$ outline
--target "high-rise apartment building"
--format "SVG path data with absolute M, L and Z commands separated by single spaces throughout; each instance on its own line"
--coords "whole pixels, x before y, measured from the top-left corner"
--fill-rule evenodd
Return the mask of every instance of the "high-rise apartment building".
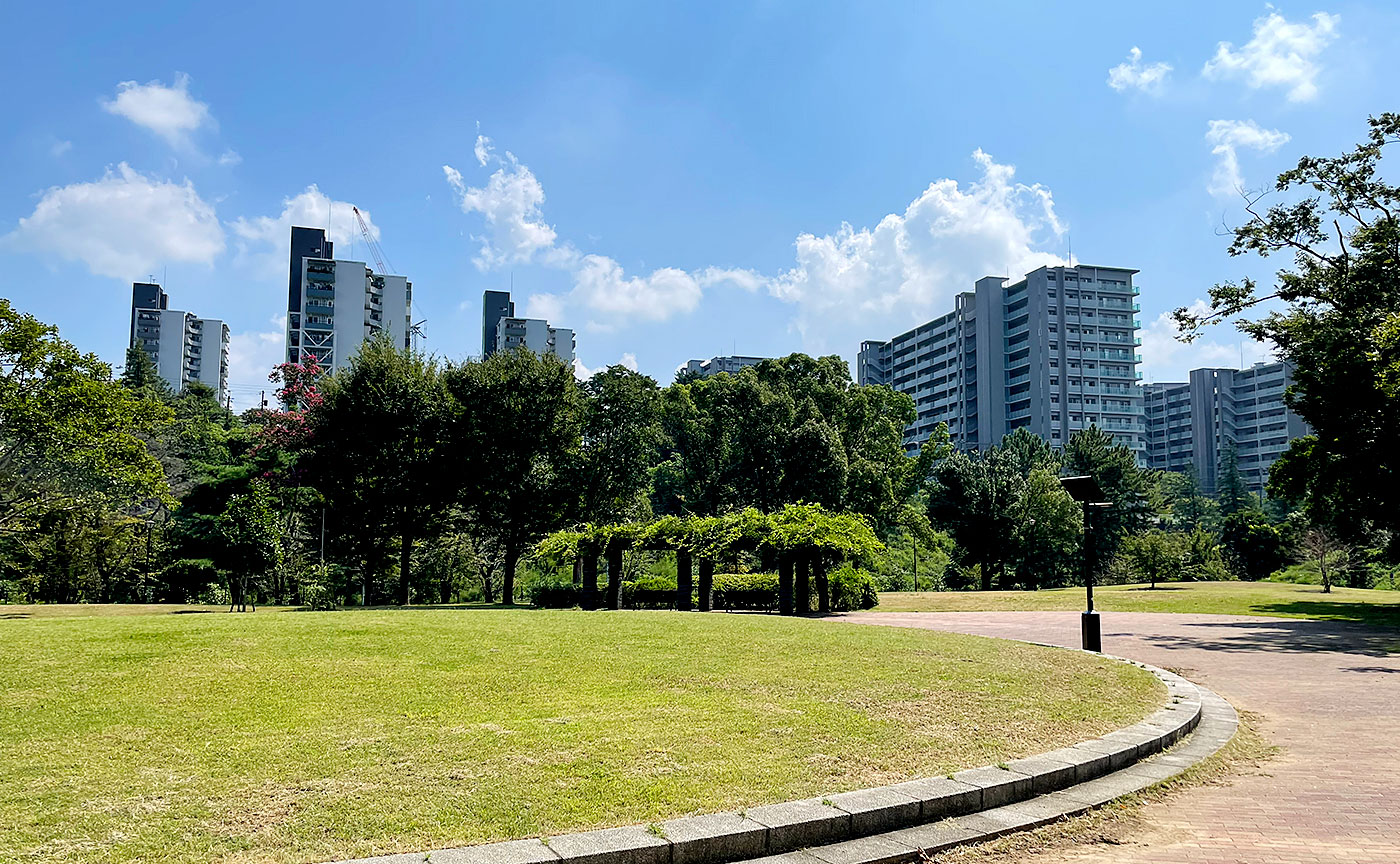
M 1016 428 L 1025 428 L 1058 447 L 1079 429 L 1096 426 L 1146 460 L 1146 439 L 1139 365 L 1135 270 L 1081 265 L 1039 268 L 1013 284 L 1001 277 L 979 278 L 972 291 L 958 294 L 949 313 L 885 342 L 863 341 L 857 362 L 857 380 L 862 384 L 884 384 L 913 397 L 918 417 L 905 431 L 905 449 L 916 451 L 940 423 L 946 423 L 954 445 L 963 449 L 987 449 Z
M 159 284 L 134 282 L 129 346 L 140 346 L 151 359 L 158 373 L 176 393 L 182 392 L 191 382 L 198 381 L 213 389 L 222 402 L 227 392 L 229 329 L 222 320 L 202 318 L 188 312 L 169 309 L 169 296 Z
M 515 307 L 509 292 L 488 290 L 483 293 L 482 357 L 491 356 L 497 349 L 497 329 L 502 318 L 515 318 Z
M 286 342 L 288 362 L 307 362 L 314 358 L 318 364 L 331 371 L 345 367 L 362 343 L 386 333 L 396 347 L 411 348 L 410 319 L 412 285 L 405 276 L 375 273 L 363 262 L 334 259 L 332 242 L 325 239 L 324 229 L 292 228 L 289 268 L 289 295 Z
M 686 371 L 700 377 L 710 377 L 722 372 L 733 374 L 746 367 L 756 366 L 770 358 L 747 356 L 718 356 L 707 360 L 701 360 L 691 359 L 684 367 Z
M 1292 380 L 1292 366 L 1285 362 L 1260 363 L 1248 369 L 1203 368 L 1190 371 L 1186 383 L 1155 383 L 1144 386 L 1149 468 L 1184 472 L 1193 467 L 1205 494 L 1214 494 L 1219 488 L 1220 466 L 1227 446 L 1234 445 L 1240 472 L 1251 491 L 1262 492 L 1267 484 L 1269 468 L 1293 439 L 1310 433 L 1308 425 L 1283 403 L 1283 393 Z
M 499 351 L 510 350 L 523 346 L 537 354 L 558 356 L 566 365 L 572 365 L 575 357 L 575 337 L 572 329 L 552 327 L 547 320 L 515 317 L 514 304 L 508 292 L 486 291 L 483 296 L 483 356 L 489 356 Z

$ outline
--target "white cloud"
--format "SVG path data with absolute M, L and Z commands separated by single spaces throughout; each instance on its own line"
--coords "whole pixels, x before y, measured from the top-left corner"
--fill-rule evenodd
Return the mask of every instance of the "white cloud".
M 266 387 L 269 404 L 275 401 L 273 394 L 274 386 L 267 380 L 274 366 L 283 362 L 285 358 L 285 334 L 286 316 L 282 315 L 270 319 L 276 329 L 268 331 L 246 331 L 230 335 L 228 380 L 236 411 L 258 406 L 258 395 L 253 389 Z
M 487 223 L 488 233 L 478 239 L 481 245 L 475 263 L 482 271 L 510 264 L 530 262 L 537 253 L 554 248 L 557 232 L 543 220 L 541 207 L 545 199 L 544 191 L 536 176 L 507 150 L 504 157 L 496 156 L 490 139 L 478 134 L 474 148 L 475 157 L 483 167 L 492 162 L 498 166 L 482 187 L 468 187 L 458 170 L 449 165 L 443 165 L 444 175 L 455 193 L 463 213 L 481 213 Z
M 1288 99 L 1295 102 L 1310 101 L 1319 93 L 1316 81 L 1319 70 L 1315 60 L 1335 38 L 1340 16 L 1319 12 L 1311 16 L 1312 24 L 1288 22 L 1282 15 L 1275 11 L 1254 20 L 1252 39 L 1238 50 L 1229 42 L 1219 42 L 1216 54 L 1203 68 L 1203 76 L 1215 79 L 1242 78 L 1251 89 L 1267 87 L 1288 87 Z
M 622 353 L 621 357 L 617 363 L 634 372 L 638 371 L 638 364 L 635 354 L 630 352 Z
M 576 380 L 585 381 L 608 368 L 608 365 L 595 367 L 590 369 L 575 356 L 573 367 Z M 614 365 L 619 365 L 634 372 L 638 371 L 638 365 L 635 353 L 625 352 Z
M 796 239 L 796 265 L 773 278 L 747 269 L 708 267 L 692 271 L 663 266 L 644 275 L 628 275 L 616 259 L 561 243 L 542 215 L 543 190 L 532 172 L 511 154 L 497 158 L 488 138 L 477 137 L 476 161 L 498 166 L 485 187 L 471 188 L 457 169 L 444 165 L 444 173 L 465 211 L 487 217 L 477 264 L 485 270 L 511 261 L 532 261 L 569 272 L 574 282 L 569 291 L 534 295 L 525 302 L 525 314 L 568 326 L 570 315 L 586 315 L 585 329 L 610 330 L 635 322 L 657 322 L 694 311 L 708 289 L 725 285 L 753 293 L 761 289 L 798 308 L 795 324 L 810 351 L 846 347 L 864 336 L 888 336 L 939 311 L 983 275 L 1009 272 L 1015 275 L 1062 259 L 1040 245 L 1064 234 L 1048 188 L 1015 182 L 1013 166 L 999 164 L 980 150 L 973 154 L 983 176 L 964 187 L 951 178 L 934 182 L 901 213 L 887 215 L 875 227 L 858 229 L 846 224 L 830 235 L 803 234 Z
M 1239 167 L 1238 150 L 1247 149 L 1266 154 L 1275 152 L 1292 137 L 1282 131 L 1262 129 L 1255 121 L 1211 120 L 1205 138 L 1212 146 L 1212 153 L 1219 157 L 1209 187 L 1211 194 L 1220 197 L 1237 196 L 1244 187 L 1244 181 Z
M 220 155 L 217 161 L 218 165 L 227 167 L 239 165 L 243 160 L 240 154 L 231 149 L 227 149 L 224 153 Z
M 62 157 L 72 150 L 73 145 L 71 140 L 59 140 L 52 144 L 50 148 L 50 153 L 54 158 Z
M 1056 214 L 1050 189 L 1014 182 L 1014 167 L 997 163 L 980 149 L 973 154 L 983 176 L 962 188 L 955 179 L 934 180 L 902 213 L 887 214 L 872 228 L 855 228 L 846 223 L 832 235 L 801 234 L 796 241 L 796 266 L 769 282 L 771 294 L 798 307 L 795 325 L 809 351 L 843 350 L 863 338 L 886 338 L 951 307 L 955 293 L 971 290 L 976 279 L 987 275 L 1008 273 L 1014 277 L 1042 265 L 1064 262 L 1040 244 L 1060 237 L 1065 231 Z
M 615 322 L 648 321 L 663 321 L 675 314 L 692 312 L 701 299 L 702 289 L 695 277 L 685 271 L 674 268 L 661 268 L 644 277 L 627 277 L 618 262 L 604 256 L 590 254 L 583 257 L 574 273 L 575 280 L 574 297 L 605 318 L 599 325 L 605 327 Z
M 159 135 L 175 148 L 184 149 L 191 147 L 190 136 L 202 126 L 214 124 L 208 105 L 193 98 L 189 92 L 189 76 L 180 72 L 176 77 L 174 84 L 169 86 L 155 80 L 142 85 L 134 81 L 119 82 L 115 99 L 101 101 L 103 108 L 110 113 L 120 116 Z
M 1233 334 L 1237 339 L 1236 344 L 1227 344 L 1202 337 L 1190 343 L 1183 343 L 1177 339 L 1179 332 L 1171 311 L 1162 313 L 1142 329 L 1142 347 L 1144 382 L 1149 383 L 1186 382 L 1189 370 L 1206 367 L 1247 368 L 1255 363 L 1274 359 L 1272 346 L 1256 341 L 1229 325 L 1223 324 L 1211 332 Z M 1193 314 L 1201 315 L 1209 312 L 1209 306 L 1202 300 L 1197 298 L 1189 307 Z
M 241 217 L 228 225 L 236 240 L 238 264 L 252 268 L 262 279 L 286 278 L 289 255 L 290 228 L 294 226 L 326 228 L 328 240 L 336 244 L 335 255 L 341 259 L 364 260 L 369 257 L 363 246 L 351 203 L 330 199 L 313 184 L 296 196 L 284 199 L 282 212 L 276 216 L 263 216 L 250 219 Z M 365 220 L 371 236 L 378 240 L 381 232 L 367 211 L 361 208 L 360 213 Z
M 95 274 L 125 280 L 143 278 L 167 262 L 211 263 L 225 249 L 225 237 L 212 205 L 202 200 L 189 180 L 179 183 L 144 175 L 121 162 L 115 170 L 108 169 L 100 180 L 47 189 L 42 195 L 32 215 L 20 219 L 18 227 L 4 238 L 7 245 L 21 250 L 81 261 Z
M 1142 65 L 1142 51 L 1135 45 L 1130 51 L 1128 60 L 1110 69 L 1107 82 L 1111 88 L 1118 92 L 1134 89 L 1151 94 L 1160 93 L 1174 68 L 1169 63 L 1159 62 L 1146 65 Z

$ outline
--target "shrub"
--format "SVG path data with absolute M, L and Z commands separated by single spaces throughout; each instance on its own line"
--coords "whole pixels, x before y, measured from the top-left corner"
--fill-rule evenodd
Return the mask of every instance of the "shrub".
M 337 596 L 332 584 L 334 580 L 331 565 L 314 565 L 301 583 L 300 590 L 303 604 L 309 611 L 331 611 L 337 608 Z
M 184 602 L 200 599 L 208 585 L 222 580 L 211 559 L 178 559 L 165 566 L 160 573 L 159 580 L 166 588 L 166 595 L 162 599 L 167 601 Z
M 742 574 L 726 573 L 714 575 L 712 584 L 713 590 L 713 605 L 717 608 L 730 609 L 769 610 L 776 608 L 778 599 L 778 579 L 776 573 L 748 573 Z
M 621 587 L 620 597 L 621 605 L 630 608 L 670 608 L 674 606 L 677 583 L 676 579 L 653 575 L 644 575 L 631 582 L 624 582 Z
M 565 581 L 557 578 L 542 578 L 530 584 L 528 594 L 531 604 L 539 608 L 561 609 L 572 608 L 579 605 L 581 591 L 570 581 Z
M 878 602 L 876 587 L 870 572 L 846 565 L 828 573 L 828 583 L 831 596 L 831 610 L 838 612 L 873 608 Z
M 210 605 L 221 606 L 227 606 L 231 604 L 231 600 L 229 592 L 225 585 L 217 583 L 208 583 L 198 597 L 199 602 Z

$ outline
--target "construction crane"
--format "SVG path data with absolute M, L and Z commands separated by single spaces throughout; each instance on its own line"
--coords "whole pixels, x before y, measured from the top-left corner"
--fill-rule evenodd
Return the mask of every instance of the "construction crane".
M 385 257 L 381 246 L 369 231 L 367 224 L 357 207 L 351 206 L 358 225 L 359 230 L 377 265 L 380 275 L 389 275 L 390 271 L 386 266 Z
M 389 275 L 390 271 L 386 265 L 385 256 L 380 245 L 370 232 L 366 222 L 357 207 L 352 205 L 352 210 L 358 225 L 359 230 L 366 245 L 369 249 L 381 276 Z M 426 319 L 411 324 L 411 316 L 408 329 L 413 339 L 413 348 L 417 349 L 417 339 L 427 339 L 422 326 L 427 323 Z

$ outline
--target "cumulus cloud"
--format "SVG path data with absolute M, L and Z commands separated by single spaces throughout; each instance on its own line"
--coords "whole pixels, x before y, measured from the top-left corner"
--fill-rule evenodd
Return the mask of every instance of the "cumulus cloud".
M 1043 265 L 1065 262 L 1041 245 L 1060 237 L 1066 230 L 1056 214 L 1050 189 L 1014 181 L 1015 167 L 997 162 L 980 149 L 973 154 L 982 176 L 965 186 L 952 179 L 935 180 L 900 213 L 887 214 L 872 228 L 843 224 L 834 234 L 801 234 L 796 241 L 796 265 L 770 282 L 767 289 L 776 297 L 799 307 L 795 324 L 809 350 L 843 349 L 862 338 L 885 338 L 951 308 L 955 293 L 971 290 L 976 279 L 987 275 L 1009 273 L 1014 277 Z
M 1296 102 L 1310 101 L 1318 95 L 1316 80 L 1320 68 L 1315 60 L 1335 38 L 1340 16 L 1319 12 L 1311 16 L 1311 24 L 1289 22 L 1279 13 L 1274 11 L 1254 20 L 1252 39 L 1238 50 L 1231 42 L 1219 42 L 1215 56 L 1203 67 L 1203 76 L 1214 79 L 1241 79 L 1252 89 L 1279 87 L 1288 88 L 1287 99 Z
M 638 371 L 638 364 L 635 354 L 630 352 L 624 352 L 615 364 L 602 365 L 591 369 L 576 357 L 573 366 L 575 376 L 577 381 L 585 381 L 613 365 L 619 365 L 633 372 Z
M 496 169 L 481 187 L 468 187 L 461 172 L 449 165 L 443 165 L 444 174 L 463 212 L 482 214 L 487 226 L 487 233 L 478 238 L 481 247 L 474 263 L 483 271 L 515 263 L 528 263 L 540 252 L 554 249 L 557 234 L 544 220 L 541 208 L 545 199 L 543 187 L 530 169 L 524 165 L 508 150 L 503 157 L 496 155 L 491 140 L 478 134 L 473 152 L 481 166 L 496 165 Z
M 217 165 L 228 167 L 239 165 L 243 161 L 241 155 L 232 149 L 228 149 L 217 158 Z
M 1144 65 L 1142 61 L 1142 51 L 1135 45 L 1130 51 L 1128 60 L 1110 69 L 1107 84 L 1117 92 L 1136 90 L 1148 93 L 1160 93 L 1174 68 L 1169 63 L 1161 62 Z
M 523 303 L 527 317 L 543 317 L 560 324 L 576 308 L 589 317 L 585 325 L 594 330 L 611 330 L 633 322 L 657 322 L 694 311 L 707 288 L 729 284 L 752 293 L 764 285 L 763 277 L 746 269 L 709 267 L 695 273 L 664 266 L 644 275 L 629 275 L 618 261 L 605 255 L 583 252 L 566 242 L 560 242 L 556 230 L 544 220 L 545 191 L 535 174 L 510 151 L 499 155 L 490 137 L 478 134 L 472 152 L 479 166 L 494 169 L 482 186 L 470 186 L 461 171 L 450 165 L 443 165 L 444 176 L 463 212 L 483 217 L 485 232 L 473 238 L 480 244 L 474 264 L 484 272 L 515 264 L 536 263 L 570 273 L 573 284 L 569 292 L 534 294 Z
M 125 280 L 143 278 L 167 262 L 211 263 L 225 249 L 225 236 L 212 206 L 201 198 L 189 180 L 179 183 L 144 175 L 123 162 L 96 181 L 51 188 L 43 192 L 32 215 L 20 219 L 18 227 L 3 239 L 13 248 L 83 262 L 93 274 Z
M 191 135 L 202 127 L 214 124 L 208 105 L 193 98 L 189 92 L 189 75 L 177 74 L 174 84 L 168 86 L 157 80 L 140 85 L 134 81 L 123 81 L 118 84 L 115 98 L 101 101 L 102 106 L 107 112 L 124 117 L 134 123 L 153 132 L 175 147 L 185 149 L 191 146 Z
M 1264 154 L 1274 153 L 1291 138 L 1288 134 L 1280 131 L 1263 129 L 1255 121 L 1211 120 L 1205 137 L 1218 159 L 1209 187 L 1211 194 L 1221 198 L 1238 195 L 1245 186 L 1239 164 L 1238 150 L 1245 149 Z
M 694 311 L 710 288 L 726 287 L 748 292 L 764 291 L 797 308 L 794 324 L 809 351 L 845 347 L 864 336 L 888 336 L 943 310 L 958 291 L 970 290 L 977 277 L 1006 272 L 1015 274 L 1063 260 L 1042 245 L 1064 235 L 1049 188 L 1015 182 L 1015 167 L 999 163 L 980 150 L 972 155 L 982 175 L 964 186 L 949 178 L 935 181 L 901 212 L 888 214 L 873 227 L 858 229 L 846 223 L 829 235 L 803 234 L 795 239 L 795 265 L 773 277 L 747 269 L 712 266 L 690 271 L 668 266 L 631 276 L 615 258 L 562 243 L 542 215 L 543 191 L 533 173 L 513 155 L 497 156 L 488 138 L 479 135 L 474 152 L 482 167 L 497 166 L 487 184 L 475 189 L 450 165 L 443 171 L 465 211 L 486 217 L 477 265 L 487 270 L 512 261 L 531 261 L 569 272 L 573 283 L 568 291 L 532 295 L 522 304 L 526 315 L 566 325 L 569 315 L 585 315 L 584 328 L 608 331 L 635 322 L 657 322 Z
M 1144 382 L 1151 383 L 1186 382 L 1189 370 L 1206 367 L 1245 368 L 1259 362 L 1275 359 L 1272 346 L 1255 340 L 1226 325 L 1207 333 L 1232 334 L 1238 339 L 1234 345 L 1202 337 L 1190 343 L 1184 343 L 1178 340 L 1179 330 L 1170 311 L 1165 311 L 1141 330 Z M 1210 309 L 1204 300 L 1196 299 L 1190 306 L 1191 311 L 1198 315 L 1206 314 Z
M 326 228 L 328 239 L 336 243 L 336 256 L 346 260 L 355 254 L 364 259 L 366 250 L 353 248 L 361 240 L 351 202 L 330 199 L 313 184 L 296 196 L 284 199 L 281 214 L 251 218 L 241 217 L 228 225 L 236 241 L 236 263 L 250 268 L 262 278 L 285 277 L 289 254 L 290 228 L 294 226 Z M 378 240 L 381 234 L 368 211 L 361 208 L 360 213 L 365 220 L 371 236 Z

